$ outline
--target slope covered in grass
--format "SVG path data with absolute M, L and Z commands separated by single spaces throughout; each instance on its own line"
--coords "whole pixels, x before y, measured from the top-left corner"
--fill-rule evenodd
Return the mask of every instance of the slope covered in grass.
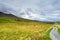
M 51 28 L 53 24 L 54 23 L 44 23 L 30 20 L 19 18 L 18 18 L 14 16 L 14 17 L 10 15 L 9 16 L 7 15 L 6 17 L 5 13 L 3 17 L 1 15 L 0 20 L 0 40 L 51 40 L 49 37 L 49 33 Z

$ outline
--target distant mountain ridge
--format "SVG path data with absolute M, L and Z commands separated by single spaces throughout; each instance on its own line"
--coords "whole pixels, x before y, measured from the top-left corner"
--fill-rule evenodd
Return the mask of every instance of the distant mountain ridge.
M 0 17 L 9 17 L 18 18 L 16 16 L 11 14 L 7 14 L 0 12 Z

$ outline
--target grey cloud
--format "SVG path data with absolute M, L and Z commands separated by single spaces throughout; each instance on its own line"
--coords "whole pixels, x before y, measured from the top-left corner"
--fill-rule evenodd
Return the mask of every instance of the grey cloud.
M 60 0 L 0 0 L 0 12 L 3 12 L 8 14 L 9 13 L 10 13 L 18 17 L 20 17 L 32 20 L 42 21 L 47 22 L 60 22 L 59 19 L 60 21 Z

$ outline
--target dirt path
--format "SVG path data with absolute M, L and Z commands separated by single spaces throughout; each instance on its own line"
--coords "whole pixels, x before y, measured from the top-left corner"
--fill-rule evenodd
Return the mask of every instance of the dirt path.
M 53 28 L 50 33 L 50 38 L 53 40 L 60 40 L 60 34 L 58 32 L 58 28 L 55 26 L 53 26 Z

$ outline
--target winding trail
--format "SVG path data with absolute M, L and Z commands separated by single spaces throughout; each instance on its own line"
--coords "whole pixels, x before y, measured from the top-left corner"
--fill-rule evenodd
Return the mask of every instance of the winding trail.
M 60 40 L 60 33 L 59 35 L 57 26 L 53 26 L 53 28 L 50 33 L 50 38 L 53 40 Z

